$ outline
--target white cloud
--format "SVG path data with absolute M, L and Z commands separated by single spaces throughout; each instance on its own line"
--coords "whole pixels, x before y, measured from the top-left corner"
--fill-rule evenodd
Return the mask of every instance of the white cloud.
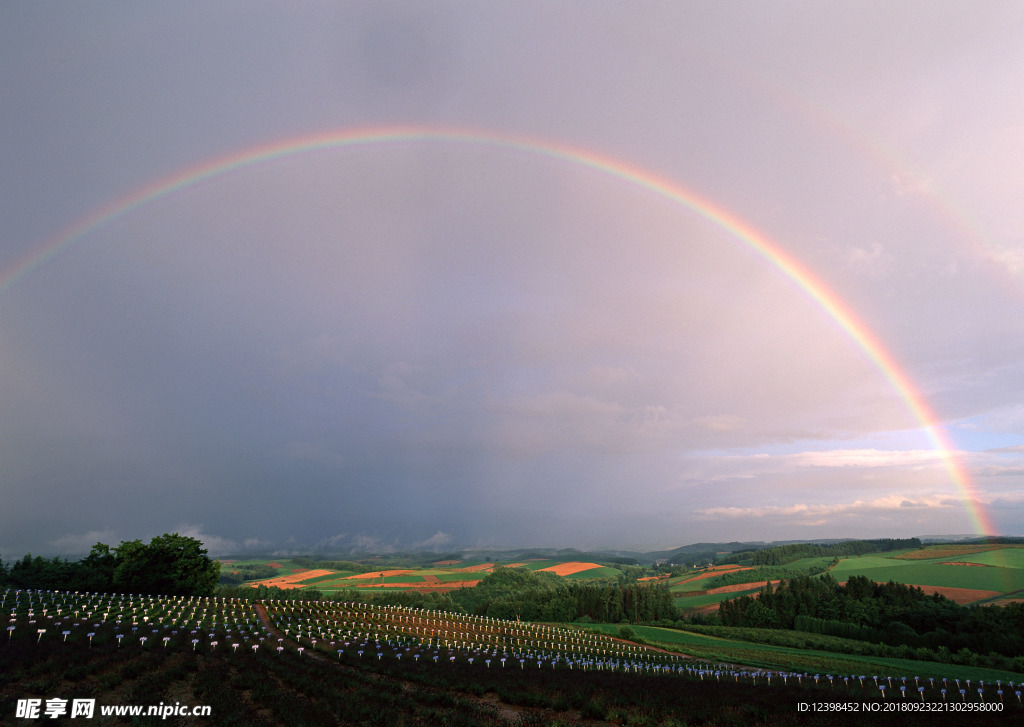
M 119 541 L 114 531 L 108 529 L 100 531 L 94 530 L 81 535 L 73 534 L 65 535 L 49 542 L 48 544 L 54 551 L 64 554 L 71 555 L 86 554 L 98 541 L 113 547 L 117 545 Z
M 863 468 L 888 467 L 920 467 L 940 465 L 945 467 L 946 453 L 936 450 L 890 450 L 868 449 L 850 449 L 813 452 L 806 452 L 786 456 L 794 465 L 802 467 L 859 467 Z
M 244 548 L 236 541 L 204 532 L 203 524 L 192 525 L 183 523 L 176 528 L 175 532 L 182 536 L 193 538 L 200 541 L 211 556 L 227 555 L 237 553 Z
M 434 535 L 419 543 L 414 544 L 412 547 L 418 550 L 426 550 L 438 552 L 446 548 L 453 542 L 453 538 L 451 534 L 441 531 L 437 531 Z
M 845 517 L 866 517 L 876 514 L 889 514 L 910 508 L 947 510 L 961 506 L 947 495 L 911 496 L 893 494 L 871 500 L 857 500 L 850 502 L 823 504 L 796 503 L 789 505 L 768 505 L 744 507 L 712 507 L 697 512 L 701 518 L 714 520 L 719 519 L 768 518 L 791 519 L 798 524 L 818 525 Z

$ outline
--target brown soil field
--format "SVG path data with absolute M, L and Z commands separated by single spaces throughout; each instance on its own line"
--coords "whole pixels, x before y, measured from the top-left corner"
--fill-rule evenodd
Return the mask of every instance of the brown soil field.
M 437 576 L 433 575 L 424 575 L 423 578 L 425 583 L 431 584 L 440 582 L 440 580 Z
M 267 564 L 269 567 L 276 568 L 283 568 L 282 564 L 276 562 L 272 562 Z
M 475 573 L 477 572 L 492 571 L 496 564 L 507 568 L 520 567 L 526 564 L 521 562 L 519 563 L 501 564 L 487 563 L 474 566 L 469 566 L 458 569 L 454 569 L 454 572 L 471 572 Z
M 948 544 L 940 546 L 929 547 L 894 557 L 894 559 L 913 560 L 952 557 L 980 553 L 1013 546 L 1002 544 L 989 545 L 981 544 Z
M 257 587 L 260 585 L 273 586 L 284 589 L 293 588 L 302 588 L 297 582 L 312 578 L 325 575 L 330 575 L 334 571 L 326 570 L 313 570 L 303 569 L 302 571 L 279 577 L 253 582 L 246 585 L 253 587 Z
M 429 582 L 391 583 L 385 584 L 373 583 L 359 584 L 355 587 L 362 589 L 400 588 L 412 590 L 421 590 L 442 593 L 463 588 L 472 587 L 478 584 L 480 580 L 468 580 L 466 581 L 442 582 Z
M 638 582 L 641 581 L 645 581 L 664 580 L 669 578 L 671 576 L 667 575 L 662 575 L 645 577 L 637 578 Z
M 598 564 L 582 562 L 567 562 L 555 566 L 539 569 L 539 572 L 552 572 L 560 576 L 566 576 L 592 569 L 602 567 Z
M 753 582 L 734 584 L 713 589 L 704 592 L 708 595 L 712 595 L 724 593 L 731 593 L 748 590 L 756 588 L 762 588 L 768 584 L 768 581 L 760 581 L 756 582 Z
M 915 585 L 926 593 L 937 593 L 961 605 L 965 605 L 983 599 L 999 595 L 999 592 L 983 590 L 958 588 L 952 587 L 940 587 L 910 584 L 906 585 Z
M 1024 603 L 1024 598 L 1015 597 L 1013 598 L 1005 598 L 994 601 L 987 605 L 991 605 L 1004 606 L 1013 603 Z
M 686 612 L 690 614 L 698 613 L 704 615 L 712 614 L 718 611 L 721 603 L 712 603 L 697 608 L 689 609 Z
M 941 565 L 971 566 L 984 567 L 994 567 L 987 564 L 967 562 L 950 561 L 941 563 Z
M 937 593 L 961 605 L 969 604 L 979 600 L 999 595 L 1000 592 L 976 589 L 968 589 L 952 587 L 941 587 L 917 584 L 907 583 L 905 585 L 919 588 L 927 594 L 932 594 Z M 845 586 L 846 581 L 838 583 L 841 586 Z M 881 582 L 875 582 L 881 585 L 885 585 Z
M 448 560 L 444 561 L 441 561 L 431 564 L 437 566 L 456 565 L 464 561 L 460 560 Z
M 344 579 L 372 579 L 376 578 L 410 574 L 416 572 L 413 570 L 406 569 L 404 570 L 393 570 L 373 571 L 344 577 Z

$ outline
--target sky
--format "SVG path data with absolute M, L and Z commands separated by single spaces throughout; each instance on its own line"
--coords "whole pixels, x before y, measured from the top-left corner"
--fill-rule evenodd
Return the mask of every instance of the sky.
M 212 554 L 536 547 L 656 549 L 698 542 L 1024 533 L 1024 56 L 1024 5 L 1017 2 L 531 2 L 247 2 L 204 3 L 3 3 L 0 18 L 0 558 L 88 552 L 89 546 L 174 532 L 200 538 Z

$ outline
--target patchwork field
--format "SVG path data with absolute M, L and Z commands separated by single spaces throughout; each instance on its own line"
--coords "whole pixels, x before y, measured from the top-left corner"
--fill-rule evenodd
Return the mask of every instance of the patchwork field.
M 360 573 L 349 571 L 322 569 L 309 570 L 286 560 L 272 562 L 252 560 L 231 562 L 230 568 L 237 568 L 239 564 L 250 566 L 273 566 L 281 572 L 276 577 L 245 581 L 245 586 L 256 587 L 261 585 L 285 588 L 315 588 L 326 595 L 350 589 L 386 589 L 399 591 L 416 590 L 442 593 L 456 589 L 473 587 L 498 566 L 506 568 L 525 568 L 533 571 L 546 572 L 574 580 L 602 579 L 616 581 L 624 574 L 621 570 L 595 562 L 544 560 L 498 562 L 479 562 L 452 560 L 434 562 L 423 568 L 383 568 Z
M 828 571 L 841 584 L 856 574 L 880 583 L 893 581 L 919 587 L 927 593 L 938 593 L 962 605 L 995 603 L 1004 604 L 1024 597 L 1024 547 L 1011 545 L 957 544 L 942 544 L 909 551 L 846 557 Z M 747 566 L 733 565 L 724 568 L 720 566 L 669 581 L 675 605 L 683 609 L 705 612 L 713 610 L 724 600 L 754 593 L 764 587 L 766 580 L 733 583 L 727 586 L 707 588 L 706 583 L 724 573 L 735 573 L 751 569 Z M 793 572 L 818 570 L 831 564 L 830 558 L 803 558 L 774 570 Z
M 1024 548 L 1017 546 L 967 546 L 943 545 L 923 548 L 919 550 L 888 557 L 872 556 L 844 558 L 830 573 L 840 582 L 854 575 L 865 576 L 876 582 L 894 581 L 920 587 L 927 592 L 938 592 L 962 604 L 988 602 L 1001 598 L 1011 597 L 1024 591 Z

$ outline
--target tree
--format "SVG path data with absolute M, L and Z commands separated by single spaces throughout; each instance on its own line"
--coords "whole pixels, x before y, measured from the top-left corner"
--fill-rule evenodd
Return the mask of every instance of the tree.
M 154 537 L 147 546 L 139 540 L 123 541 L 116 550 L 117 563 L 113 575 L 114 589 L 124 592 L 157 595 L 190 595 L 205 596 L 212 595 L 219 579 L 220 563 L 210 559 L 200 540 L 173 533 Z
M 111 547 L 98 541 L 91 549 L 87 557 L 79 562 L 77 576 L 73 585 L 75 589 L 97 592 L 111 590 L 114 580 L 114 574 L 117 564 L 117 558 Z

